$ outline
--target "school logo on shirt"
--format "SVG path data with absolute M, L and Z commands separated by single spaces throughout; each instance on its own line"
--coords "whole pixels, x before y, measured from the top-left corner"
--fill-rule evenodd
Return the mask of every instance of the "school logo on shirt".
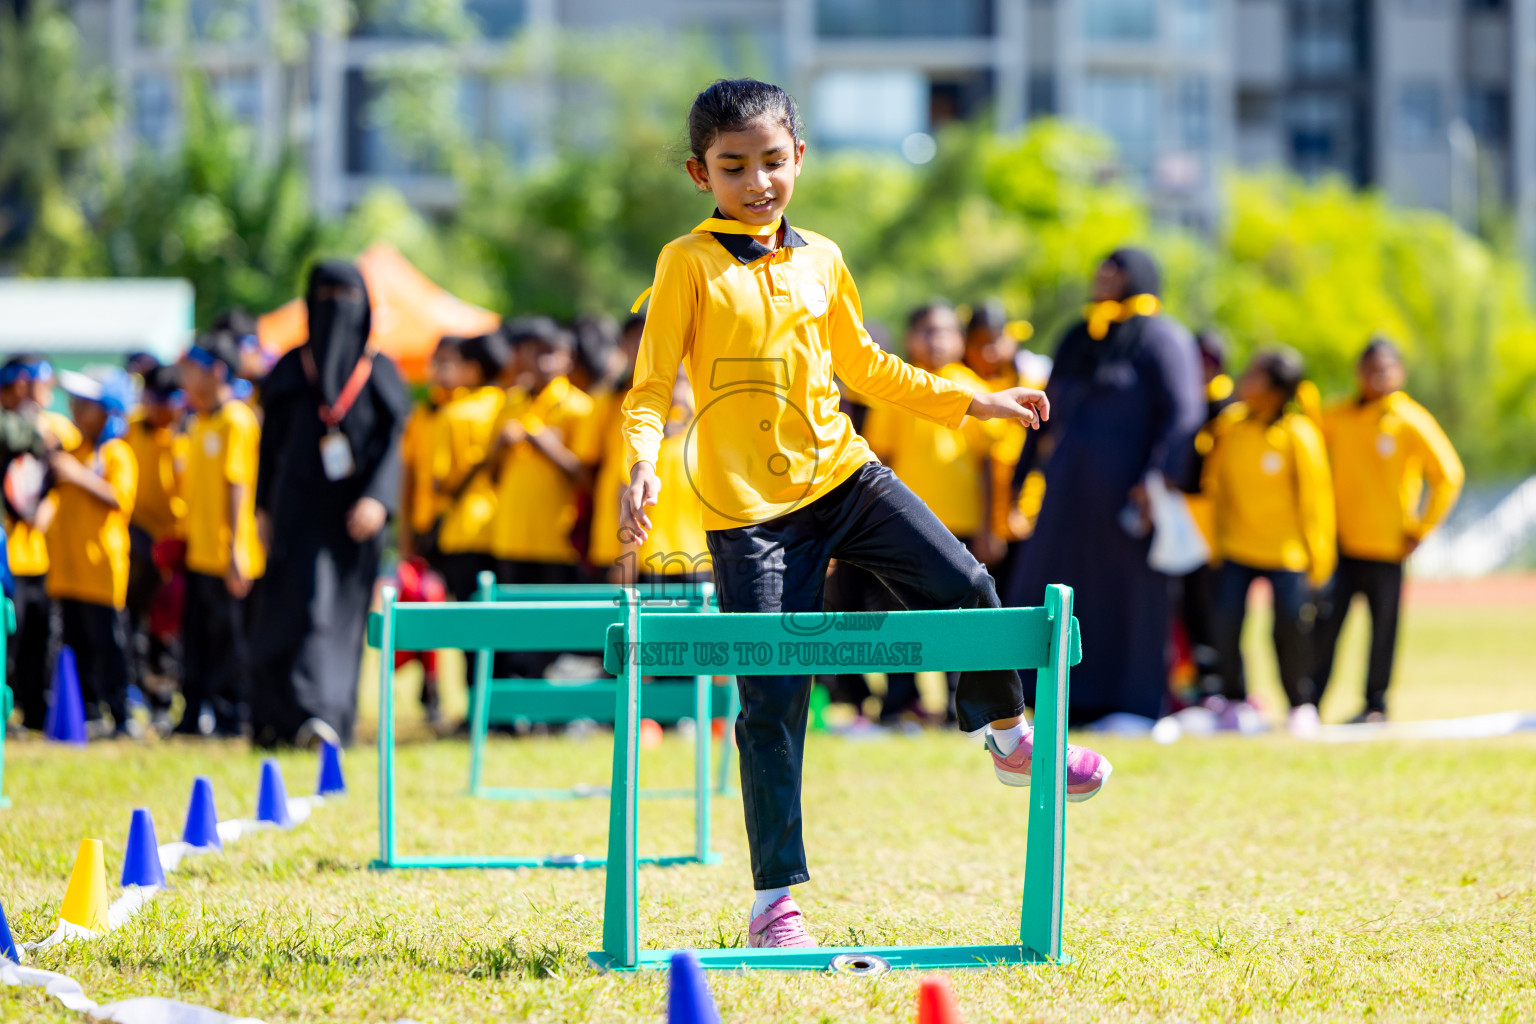
M 1376 448 L 1379 455 L 1383 458 L 1389 458 L 1395 453 L 1397 445 L 1395 437 L 1387 433 L 1378 434 L 1376 441 Z
M 1273 476 L 1278 474 L 1283 470 L 1284 460 L 1279 452 L 1271 450 L 1265 452 L 1260 461 L 1261 471 L 1267 475 Z
M 209 432 L 204 435 L 203 444 L 204 453 L 208 457 L 214 457 L 218 455 L 221 447 L 221 441 L 219 435 L 213 432 Z
M 819 282 L 812 281 L 803 285 L 801 289 L 802 298 L 807 309 L 811 314 L 813 318 L 819 318 L 826 313 L 829 302 L 827 293 L 823 285 Z

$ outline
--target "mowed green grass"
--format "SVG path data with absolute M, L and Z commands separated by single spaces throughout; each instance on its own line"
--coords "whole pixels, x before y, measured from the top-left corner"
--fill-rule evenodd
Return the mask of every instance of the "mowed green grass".
M 1274 737 L 1189 741 L 1163 748 L 1132 738 L 1096 741 L 1117 767 L 1103 796 L 1069 809 L 1065 945 L 1076 961 L 1058 968 L 955 972 L 954 983 L 966 1021 L 1231 1020 L 1531 1021 L 1536 1018 L 1536 735 L 1474 742 L 1381 742 L 1340 747 Z M 173 875 L 173 888 L 128 925 L 99 941 L 46 952 L 36 963 L 74 975 L 98 1001 L 155 993 L 272 1021 L 663 1021 L 664 977 L 597 977 L 583 959 L 600 942 L 601 871 L 375 873 L 365 867 L 376 851 L 373 754 L 362 746 L 348 756 L 351 797 L 328 803 L 296 831 L 254 835 Z M 814 880 L 798 892 L 814 933 L 826 943 L 999 942 L 1017 929 L 1027 794 L 998 787 L 977 747 L 950 733 L 860 742 L 817 736 L 808 747 L 806 825 Z M 20 940 L 51 931 L 80 838 L 104 837 L 114 883 L 131 806 L 150 806 L 164 841 L 177 836 L 192 775 L 213 776 L 223 817 L 252 814 L 259 757 L 240 745 L 99 746 L 77 752 L 31 743 L 8 745 L 7 784 L 16 806 L 0 814 L 0 896 Z M 1410 609 L 1394 711 L 1413 718 L 1536 707 L 1536 608 L 1483 607 Z M 548 853 L 603 851 L 607 803 L 505 804 L 463 798 L 467 752 L 462 742 L 412 742 L 401 755 L 404 851 Z M 717 799 L 719 866 L 641 871 L 643 939 L 654 945 L 740 943 L 750 886 L 738 799 Z M 917 977 L 898 973 L 875 979 L 763 973 L 711 978 L 726 1021 L 911 1021 Z M 496 741 L 488 778 L 559 784 L 605 778 L 611 746 L 597 736 L 586 741 Z M 687 850 L 692 826 L 687 802 L 642 804 L 642 850 L 661 854 Z M 80 1020 L 34 989 L 0 989 L 0 1020 Z M 1336 720 L 1358 709 L 1360 638 L 1354 631 L 1325 715 Z M 644 760 L 646 783 L 681 784 L 689 777 L 689 748 L 672 737 Z M 281 758 L 293 794 L 313 786 L 314 758 L 294 753 Z M 1278 701 L 1257 618 L 1252 639 L 1257 689 Z M 399 686 L 404 717 L 415 718 L 410 675 Z

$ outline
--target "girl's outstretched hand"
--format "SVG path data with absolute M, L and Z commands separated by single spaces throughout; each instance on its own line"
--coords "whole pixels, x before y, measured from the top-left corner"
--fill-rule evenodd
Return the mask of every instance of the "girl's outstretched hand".
M 991 393 L 975 394 L 967 411 L 969 415 L 978 419 L 1009 418 L 1022 420 L 1028 426 L 1037 428 L 1049 418 L 1049 402 L 1044 392 L 1029 388 L 1015 387 Z
M 632 468 L 630 485 L 620 493 L 619 523 L 620 539 L 639 545 L 644 543 L 653 527 L 645 509 L 658 503 L 660 484 L 653 465 L 645 461 L 639 461 Z

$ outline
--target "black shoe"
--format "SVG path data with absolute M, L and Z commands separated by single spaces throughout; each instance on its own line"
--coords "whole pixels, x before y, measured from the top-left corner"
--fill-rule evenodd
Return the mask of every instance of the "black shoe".
M 1387 722 L 1387 717 L 1385 711 L 1365 709 L 1351 719 L 1348 724 L 1383 724 Z

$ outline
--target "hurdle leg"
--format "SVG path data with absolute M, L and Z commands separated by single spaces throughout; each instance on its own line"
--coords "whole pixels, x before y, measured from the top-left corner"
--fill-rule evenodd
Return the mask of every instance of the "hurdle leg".
M 640 675 L 640 611 L 638 590 L 625 586 L 621 599 L 625 622 L 622 672 L 618 675 L 615 700 L 614 745 L 603 928 L 603 949 L 615 967 L 635 968 L 639 958 L 637 878 L 638 753 Z
M 0 678 L 0 808 L 7 808 L 11 803 L 4 793 L 4 762 L 6 726 L 14 705 L 13 693 L 4 680 Z M 4 666 L 7 662 L 9 639 L 15 623 L 15 615 L 14 606 L 10 599 L 0 597 L 0 666 Z
M 1037 671 L 1025 880 L 1019 940 L 1025 948 L 1053 961 L 1060 959 L 1064 881 L 1065 797 L 1072 590 L 1059 584 L 1047 588 L 1045 603 L 1051 626 L 1050 658 L 1048 666 Z
M 727 796 L 731 794 L 730 783 L 730 770 L 735 750 L 734 727 L 740 712 L 740 699 L 735 677 L 729 677 L 727 688 L 727 700 L 722 737 L 720 743 L 715 791 L 718 795 Z
M 711 826 L 712 816 L 710 783 L 712 774 L 711 767 L 712 739 L 710 734 L 712 694 L 712 675 L 695 676 L 695 810 L 696 856 L 701 863 L 708 862 L 711 856 Z
M 482 774 L 488 725 L 489 692 L 493 654 L 485 649 L 477 652 L 474 685 L 474 697 L 470 712 L 471 761 L 470 766 L 469 791 L 474 796 L 481 796 Z M 495 577 L 491 572 L 481 572 L 478 577 L 477 600 L 486 601 L 494 600 Z
M 396 850 L 395 801 L 394 672 L 395 643 L 393 633 L 396 592 L 393 587 L 384 587 L 382 593 L 381 633 L 379 651 L 378 794 L 379 804 L 380 866 L 388 867 L 394 863 Z

